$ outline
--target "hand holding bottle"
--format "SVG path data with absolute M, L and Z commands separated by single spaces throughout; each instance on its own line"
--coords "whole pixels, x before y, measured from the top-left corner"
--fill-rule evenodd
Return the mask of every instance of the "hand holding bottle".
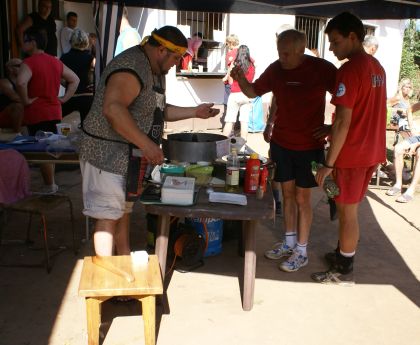
M 330 174 L 332 173 L 331 169 L 325 167 L 320 163 L 319 163 L 312 161 L 311 164 L 312 168 L 312 172 L 315 177 L 316 181 L 324 190 L 329 198 L 333 198 L 338 195 L 339 195 L 339 188 Z M 326 171 L 324 175 L 323 170 L 328 170 L 330 171 Z

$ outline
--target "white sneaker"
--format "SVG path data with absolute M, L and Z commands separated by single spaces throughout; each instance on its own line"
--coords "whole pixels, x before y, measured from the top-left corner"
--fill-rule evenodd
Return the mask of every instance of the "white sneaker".
M 289 247 L 284 240 L 280 242 L 278 242 L 273 245 L 272 249 L 266 251 L 265 253 L 265 257 L 272 260 L 277 260 L 283 257 L 292 255 L 293 251 L 293 248 Z
M 50 185 L 44 185 L 39 191 L 33 192 L 33 194 L 40 195 L 48 195 L 55 194 L 58 190 L 59 189 L 58 185 L 54 184 Z
M 292 255 L 286 260 L 279 265 L 279 269 L 284 271 L 287 272 L 294 272 L 307 265 L 308 263 L 308 257 L 303 255 L 302 254 L 299 250 L 295 248 Z

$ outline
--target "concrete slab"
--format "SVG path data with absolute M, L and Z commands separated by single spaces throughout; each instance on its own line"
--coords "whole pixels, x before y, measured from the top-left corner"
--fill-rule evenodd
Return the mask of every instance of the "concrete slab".
M 257 272 L 254 307 L 249 313 L 241 309 L 241 286 L 239 278 L 242 268 L 242 258 L 237 255 L 237 239 L 232 239 L 223 243 L 222 255 L 206 258 L 204 267 L 188 273 L 173 272 L 168 276 L 167 309 L 162 304 L 158 305 L 157 332 L 157 345 L 267 344 L 272 345 L 293 343 L 297 345 L 320 344 L 366 345 L 377 344 L 392 345 L 397 344 L 418 345 L 420 337 L 420 262 L 419 258 L 420 238 L 420 196 L 408 204 L 398 204 L 382 190 L 369 190 L 366 200 L 362 202 L 360 209 L 361 239 L 355 263 L 356 285 L 349 288 L 316 284 L 311 281 L 310 273 L 327 268 L 323 258 L 324 253 L 334 248 L 337 238 L 337 222 L 330 222 L 328 206 L 320 189 L 313 189 L 314 218 L 309 247 L 309 265 L 294 274 L 278 271 L 278 262 L 265 259 L 262 253 L 283 235 L 282 218 L 261 223 L 257 233 Z M 42 269 L 0 268 L 0 345 L 87 345 L 85 301 L 77 295 L 83 257 L 92 254 L 92 242 L 84 242 L 77 257 L 68 250 L 56 257 L 52 271 L 49 275 Z M 140 307 L 136 302 L 118 303 L 106 302 L 103 310 L 102 345 L 124 345 L 143 344 L 143 321 L 140 315 Z M 62 189 L 71 195 L 75 206 L 79 238 L 84 238 L 84 219 L 81 214 L 81 179 L 78 170 L 57 172 L 57 180 Z M 132 247 L 137 250 L 145 248 L 145 233 L 144 210 L 137 206 L 132 221 Z M 50 221 L 52 242 L 69 244 L 67 214 L 55 214 Z M 12 215 L 3 234 L 4 239 L 24 235 L 26 220 Z M 255 144 L 249 144 L 263 154 L 268 146 L 261 139 L 261 134 L 251 134 L 250 141 L 255 140 Z M 29 257 L 25 251 L 13 254 L 4 245 L 0 249 L 0 261 L 15 255 Z M 31 252 L 30 260 L 42 259 L 42 250 L 33 257 Z M 37 184 L 38 171 L 34 170 L 34 179 Z M 40 235 L 34 230 L 33 239 Z

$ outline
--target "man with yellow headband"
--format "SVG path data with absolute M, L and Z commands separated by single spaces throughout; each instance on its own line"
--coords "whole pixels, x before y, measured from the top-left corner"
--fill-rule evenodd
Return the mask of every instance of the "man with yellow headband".
M 217 115 L 219 110 L 212 108 L 214 104 L 202 104 L 195 107 L 178 107 L 165 103 L 165 76 L 172 67 L 178 64 L 187 47 L 187 40 L 178 28 L 170 26 L 165 26 L 153 31 L 150 36 L 139 45 L 126 50 L 113 59 L 106 67 L 101 77 L 91 109 L 84 122 L 80 151 L 80 162 L 83 179 L 84 214 L 96 219 L 94 238 L 95 253 L 100 256 L 125 255 L 130 254 L 129 237 L 129 215 L 132 210 L 133 202 L 140 196 L 142 180 L 148 165 L 158 165 L 163 163 L 164 157 L 160 145 L 163 132 L 164 120 L 173 121 L 196 117 L 206 119 Z

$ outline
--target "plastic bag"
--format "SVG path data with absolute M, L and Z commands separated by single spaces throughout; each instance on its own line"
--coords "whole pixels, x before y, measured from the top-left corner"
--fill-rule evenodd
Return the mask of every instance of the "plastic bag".
M 249 116 L 248 125 L 248 131 L 251 132 L 260 132 L 264 131 L 265 127 L 265 124 L 263 120 L 264 116 L 263 111 L 262 97 L 256 97 L 253 101 L 252 108 Z

